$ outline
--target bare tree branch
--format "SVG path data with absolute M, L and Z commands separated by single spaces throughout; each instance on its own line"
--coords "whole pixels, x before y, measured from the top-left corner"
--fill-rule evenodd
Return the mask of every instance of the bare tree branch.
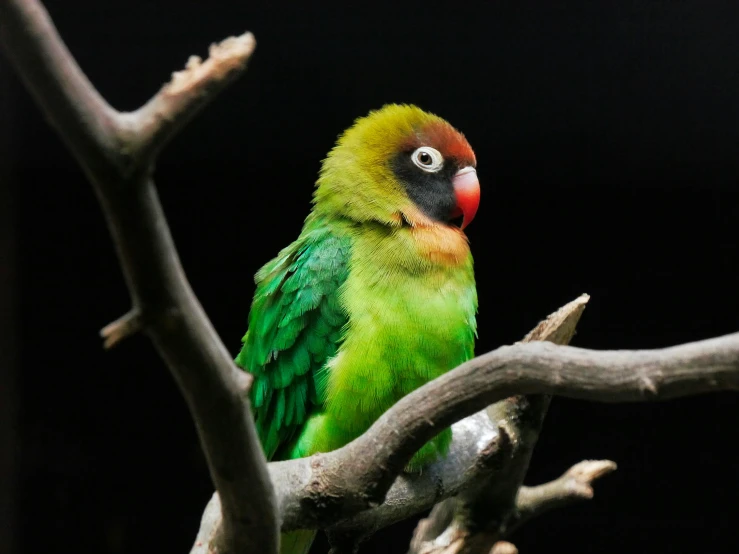
M 452 425 L 453 439 L 448 455 L 432 464 L 420 474 L 400 474 L 388 492 L 383 505 L 360 513 L 327 529 L 332 546 L 342 545 L 345 550 L 349 550 L 348 544 L 356 545 L 380 529 L 406 519 L 430 508 L 443 499 L 456 495 L 471 482 L 475 482 L 483 475 L 499 471 L 510 454 L 512 447 L 510 438 L 495 425 L 484 412 L 479 412 Z
M 452 522 L 437 538 L 432 541 L 414 544 L 412 552 L 416 554 L 464 554 L 472 552 L 482 554 L 518 554 L 518 549 L 511 543 L 506 541 L 492 540 L 492 534 L 485 531 L 470 533 L 458 527 Z
M 337 452 L 346 451 L 346 457 L 333 461 L 334 455 L 326 455 L 321 469 L 331 476 L 331 482 L 326 485 L 326 494 L 320 498 L 319 505 L 323 507 L 327 501 L 326 496 L 341 497 L 343 501 L 354 495 L 360 502 L 364 501 L 371 508 L 383 501 L 389 486 L 418 448 L 442 429 L 470 413 L 460 414 L 445 425 L 437 423 L 437 415 L 426 399 L 423 407 L 403 407 L 400 402 L 388 412 L 364 435 Z M 528 336 L 559 337 L 571 337 L 588 299 L 586 294 L 554 313 L 536 327 Z M 408 417 L 423 419 L 424 424 L 434 429 L 424 440 L 416 433 L 424 431 L 409 431 L 404 423 L 395 419 Z M 382 450 L 388 440 L 394 440 L 397 448 L 407 448 L 406 457 L 396 461 L 396 453 Z M 283 529 L 290 528 L 290 512 L 282 509 Z M 468 423 L 476 430 L 480 431 L 486 428 L 474 420 Z M 306 517 L 306 503 L 303 499 L 297 504 L 302 506 L 300 516 Z M 490 472 L 476 471 L 474 478 L 484 477 Z M 335 485 L 350 487 L 341 492 L 332 490 Z M 345 515 L 353 508 L 343 505 L 341 513 Z M 347 535 L 349 524 L 344 523 L 341 535 Z M 288 499 L 278 493 L 279 503 Z M 498 457 L 494 466 L 500 469 L 501 464 Z M 518 485 L 512 492 L 512 502 L 517 492 Z M 373 430 L 382 433 L 380 437 L 372 435 Z M 338 528 L 331 531 L 335 538 L 339 532 Z M 426 385 L 411 395 L 419 393 L 430 385 Z M 295 502 L 289 501 L 284 506 L 294 506 Z M 384 482 L 388 486 L 379 491 Z M 493 424 L 492 429 L 496 429 L 496 435 L 500 433 Z M 367 456 L 366 452 L 372 452 L 374 456 Z M 316 473 L 312 472 L 312 479 L 316 479 Z M 321 517 L 325 516 L 325 510 L 321 510 Z M 405 517 L 412 515 L 405 510 Z M 382 497 L 374 497 L 379 492 Z
M 454 420 L 475 412 L 490 403 L 517 392 L 528 394 L 551 394 L 606 403 L 655 401 L 707 392 L 739 389 L 739 333 L 662 349 L 632 351 L 598 351 L 536 342 L 503 347 L 474 359 L 406 396 L 381 417 L 365 434 L 341 449 L 309 458 L 269 464 L 273 480 L 294 483 L 284 495 L 281 489 L 279 503 L 283 511 L 283 529 L 326 526 L 355 512 L 359 508 L 369 509 L 379 500 L 382 489 L 373 478 L 382 470 L 364 473 L 359 470 L 373 463 L 380 467 L 402 467 L 416 449 Z M 298 503 L 304 508 L 298 512 L 291 508 Z
M 325 459 L 344 453 L 345 461 L 358 457 L 351 465 L 356 469 L 373 464 L 387 468 L 401 468 L 417 448 L 455 420 L 473 413 L 491 403 L 514 394 L 551 394 L 608 403 L 660 400 L 720 390 L 736 390 L 739 385 L 739 332 L 721 337 L 662 349 L 634 351 L 598 351 L 539 342 L 505 346 L 469 361 L 404 397 L 378 420 L 365 434 L 331 456 L 325 455 L 321 465 L 336 463 Z M 391 470 L 375 469 L 363 475 L 378 475 Z M 371 494 L 381 489 L 377 486 L 369 486 Z M 365 456 L 348 456 L 361 453 Z
M 739 389 L 739 333 L 662 349 L 632 351 L 599 351 L 535 342 L 505 346 L 469 361 L 403 398 L 379 419 L 365 434 L 339 450 L 306 458 L 269 464 L 270 475 L 276 488 L 283 530 L 336 527 L 330 531 L 341 541 L 342 524 L 347 534 L 357 533 L 366 528 L 369 532 L 417 513 L 422 503 L 428 508 L 447 494 L 429 495 L 429 483 L 422 474 L 416 482 L 427 500 L 416 502 L 410 476 L 402 476 L 396 480 L 397 491 L 392 504 L 382 504 L 393 480 L 417 449 L 449 424 L 513 394 L 552 394 L 600 402 L 637 402 L 663 400 L 707 392 Z M 497 530 L 483 541 L 490 544 L 489 538 L 501 537 Z M 455 465 L 430 467 L 429 473 Z M 455 491 L 464 486 L 456 483 L 449 489 Z M 457 453 L 466 448 L 459 443 Z
M 506 528 L 502 530 L 471 530 L 455 518 L 460 514 L 450 514 L 450 524 L 440 532 L 432 535 L 426 534 L 432 540 L 416 540 L 423 535 L 425 526 L 431 525 L 435 518 L 432 516 L 420 522 L 411 545 L 411 552 L 419 554 L 460 554 L 470 552 L 501 554 L 510 552 L 515 554 L 517 550 L 513 544 L 494 538 L 500 535 L 507 535 L 531 519 L 552 509 L 566 506 L 576 502 L 591 499 L 593 495 L 592 482 L 616 469 L 616 463 L 606 460 L 599 461 L 583 461 L 572 467 L 559 478 L 549 483 L 534 487 L 520 487 L 515 511 L 506 522 Z M 448 503 L 442 503 L 435 507 L 433 512 Z
M 142 328 L 150 335 L 182 391 L 194 419 L 218 493 L 206 511 L 194 549 L 276 553 L 279 516 L 283 530 L 331 527 L 335 537 L 356 535 L 359 530 L 372 530 L 404 517 L 486 478 L 485 497 L 506 501 L 518 489 L 528 462 L 530 446 L 517 458 L 515 447 L 522 427 L 506 426 L 523 413 L 544 415 L 548 400 L 543 396 L 532 410 L 521 406 L 521 395 L 554 394 L 603 402 L 658 400 L 739 387 L 739 333 L 665 349 L 637 351 L 595 351 L 534 342 L 504 347 L 470 361 L 403 398 L 359 438 L 336 452 L 266 465 L 246 400 L 250 379 L 233 364 L 185 278 L 151 176 L 155 155 L 191 116 L 243 71 L 256 43 L 249 33 L 212 47 L 208 61 L 193 58 L 149 103 L 133 113 L 120 113 L 109 106 L 89 82 L 64 45 L 43 6 L 36 0 L 0 0 L 0 41 L 32 94 L 93 183 L 111 232 L 132 299 L 132 312 L 102 330 L 109 346 Z M 495 403 L 488 411 L 495 421 L 482 425 L 479 413 L 460 425 L 453 458 L 439 461 L 423 475 L 397 477 L 418 448 L 446 427 Z M 500 528 L 463 537 L 458 545 L 451 525 L 434 542 L 444 538 L 446 551 L 477 552 L 500 537 Z M 534 514 L 567 499 L 554 489 L 539 489 L 538 504 L 529 493 L 527 513 Z M 559 325 L 548 339 L 566 342 L 575 330 Z M 497 474 L 506 492 L 500 494 L 491 477 Z M 482 497 L 462 494 L 463 506 Z M 456 513 L 437 509 L 441 522 Z M 545 340 L 545 333 L 533 332 L 529 340 Z
M 384 503 L 372 509 L 362 510 L 328 529 L 333 553 L 354 552 L 360 542 L 378 530 L 428 509 L 441 500 L 455 495 L 466 488 L 484 484 L 491 474 L 501 476 L 504 468 L 508 471 L 512 460 L 513 442 L 506 429 L 499 429 L 484 410 L 452 425 L 453 439 L 448 456 L 436 462 L 419 474 L 398 476 L 385 497 Z M 270 470 L 279 501 L 283 531 L 307 526 L 324 527 L 319 521 L 306 522 L 304 494 L 307 488 L 321 482 L 305 460 L 298 466 L 293 461 L 270 463 Z M 543 320 L 526 336 L 525 341 L 542 339 L 569 340 L 589 298 L 583 295 Z M 218 498 L 216 493 L 207 507 L 193 553 L 203 552 L 208 543 L 202 538 L 217 535 L 216 531 L 220 522 L 213 514 L 217 514 Z M 516 449 L 533 448 L 533 442 L 523 440 L 517 426 L 500 418 L 500 422 L 509 430 L 516 433 Z M 328 495 L 336 502 L 342 502 L 337 508 L 338 515 L 351 515 L 356 512 L 347 513 L 342 499 Z M 314 501 L 322 507 L 329 505 L 330 501 L 325 495 Z M 514 397 L 513 405 L 516 410 L 522 407 L 521 397 Z M 336 513 L 318 515 L 318 521 L 330 516 L 335 521 Z M 519 488 L 516 484 L 511 493 L 513 499 Z M 327 476 L 333 479 L 336 475 L 328 471 Z M 439 532 L 449 523 L 444 522 Z M 443 508 L 443 504 L 434 509 Z
M 518 550 L 515 545 L 509 542 L 505 541 L 500 541 L 495 544 L 489 554 L 518 554 Z
M 375 532 L 430 508 L 440 501 L 456 494 L 470 482 L 475 481 L 480 474 L 499 470 L 503 463 L 503 459 L 509 457 L 511 448 L 510 439 L 493 424 L 485 412 L 481 411 L 452 425 L 453 439 L 448 456 L 433 463 L 420 474 L 400 474 L 388 492 L 384 502 L 376 507 L 358 513 L 327 529 L 336 552 L 353 552 L 359 542 Z M 278 498 L 280 510 L 284 521 L 283 531 L 302 526 L 301 497 L 297 500 L 295 490 L 306 494 L 305 490 L 313 476 L 308 459 L 283 462 L 271 462 L 269 468 Z M 215 535 L 220 524 L 219 500 L 216 492 L 205 510 L 197 540 L 191 552 L 197 554 L 208 553 L 207 537 Z M 333 513 L 332 517 L 341 519 L 341 514 Z
M 574 465 L 556 480 L 535 487 L 521 487 L 517 496 L 515 517 L 510 521 L 507 531 L 509 533 L 529 520 L 553 509 L 563 507 L 580 501 L 592 499 L 594 492 L 592 486 L 593 481 L 615 471 L 617 467 L 615 462 L 608 460 L 586 460 Z
M 488 407 L 486 411 L 489 417 L 508 433 L 515 445 L 505 473 L 483 482 L 471 484 L 462 496 L 463 505 L 460 509 L 465 512 L 468 526 L 477 528 L 490 523 L 490 513 L 496 513 L 502 518 L 514 505 L 516 496 L 526 474 L 534 448 L 537 442 L 551 399 L 550 395 L 516 395 L 495 403 Z M 525 336 L 521 343 L 544 341 L 560 345 L 567 345 L 575 335 L 577 326 L 590 298 L 586 293 L 559 309 L 537 325 L 534 329 Z
M 131 145 L 131 156 L 142 158 L 139 163 L 145 163 L 153 159 L 167 142 L 203 107 L 223 88 L 242 73 L 256 45 L 255 39 L 250 32 L 237 37 L 230 37 L 218 44 L 211 45 L 208 58 L 204 61 L 199 56 L 191 56 L 188 61 L 184 70 L 173 73 L 172 78 L 153 98 L 138 110 L 132 113 L 122 114 L 130 131 L 128 138 Z
M 467 484 L 458 497 L 449 499 L 434 507 L 430 515 L 419 523 L 413 535 L 409 552 L 416 553 L 435 548 L 437 538 L 443 535 L 442 543 L 446 549 L 451 536 L 463 537 L 468 540 L 455 541 L 455 548 L 462 548 L 474 534 L 480 535 L 475 542 L 479 552 L 486 552 L 491 549 L 499 537 L 496 531 L 502 528 L 515 510 L 516 497 L 525 477 L 551 398 L 547 395 L 517 395 L 492 404 L 486 411 L 490 419 L 511 438 L 513 446 L 509 456 L 497 472 L 482 475 Z M 574 335 L 576 327 L 589 299 L 587 294 L 580 297 L 564 306 L 538 324 L 521 342 L 548 341 L 557 344 L 568 344 Z M 482 530 L 493 531 L 480 534 Z
M 198 109 L 207 104 L 229 82 L 243 72 L 256 44 L 250 33 L 211 46 L 211 58 L 204 62 L 194 59 L 144 107 L 133 113 L 118 113 L 105 102 L 80 69 L 59 36 L 44 7 L 36 0 L 0 0 L 0 42 L 44 113 L 88 175 L 100 201 L 115 244 L 133 302 L 132 312 L 102 330 L 107 347 L 142 327 L 150 335 L 184 395 L 194 419 L 222 505 L 224 526 L 219 538 L 220 552 L 252 551 L 277 552 L 278 532 L 274 495 L 246 397 L 249 381 L 234 365 L 186 280 L 150 175 L 156 153 Z
M 520 344 L 499 349 L 469 362 L 421 389 L 404 400 L 408 401 L 407 409 L 424 409 L 426 413 L 439 413 L 423 404 L 435 394 L 459 394 L 463 398 L 467 393 L 453 390 L 464 382 L 464 387 L 469 387 L 470 400 L 461 400 L 460 404 L 472 403 L 471 409 L 476 409 L 488 393 L 481 390 L 489 387 L 502 391 L 551 394 L 603 402 L 621 402 L 659 400 L 720 390 L 736 390 L 739 386 L 739 333 L 663 349 L 635 351 L 596 351 L 544 343 Z M 460 528 L 455 540 L 469 541 L 459 545 L 459 552 L 486 552 L 485 546 L 500 538 L 500 532 L 490 530 L 472 535 Z M 473 389 L 479 396 L 472 402 Z
M 107 349 L 111 348 L 126 338 L 140 331 L 143 327 L 143 323 L 141 315 L 138 310 L 131 310 L 116 320 L 108 324 L 100 331 L 100 335 L 104 340 L 104 347 Z

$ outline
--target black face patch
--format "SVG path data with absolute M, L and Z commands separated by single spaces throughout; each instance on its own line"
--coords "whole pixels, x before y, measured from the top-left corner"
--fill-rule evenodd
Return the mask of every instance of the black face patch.
M 458 168 L 449 160 L 445 160 L 444 166 L 437 173 L 430 173 L 423 170 L 414 164 L 411 158 L 412 151 L 399 153 L 391 162 L 391 168 L 396 176 L 404 186 L 409 197 L 421 210 L 424 214 L 433 220 L 447 224 L 452 223 L 452 214 L 457 206 L 453 188 L 452 179 Z

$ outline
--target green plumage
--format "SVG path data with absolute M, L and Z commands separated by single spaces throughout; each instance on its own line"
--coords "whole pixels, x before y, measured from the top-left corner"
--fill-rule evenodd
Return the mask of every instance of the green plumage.
M 477 301 L 471 257 L 465 235 L 457 228 L 428 218 L 411 199 L 392 169 L 393 156 L 403 155 L 408 139 L 421 140 L 428 135 L 444 155 L 448 149 L 448 164 L 470 165 L 475 162 L 453 158 L 471 150 L 462 136 L 444 121 L 411 106 L 389 106 L 359 121 L 343 135 L 323 164 L 311 212 L 298 239 L 256 273 L 256 289 L 243 346 L 235 362 L 255 377 L 250 396 L 260 439 L 268 459 L 288 459 L 337 449 L 363 433 L 377 418 L 403 396 L 473 356 Z M 452 435 L 448 428 L 422 448 L 408 466 L 413 471 L 446 453 Z M 314 533 L 300 531 L 283 536 L 282 554 L 307 552 Z
M 281 251 L 277 258 L 262 268 L 256 275 L 257 288 L 249 318 L 249 330 L 244 338 L 244 345 L 235 363 L 253 373 L 252 399 L 260 439 L 268 459 L 274 457 L 280 446 L 289 442 L 306 419 L 309 409 L 324 403 L 325 385 L 322 371 L 326 361 L 336 353 L 342 328 L 348 319 L 338 300 L 338 290 L 346 279 L 348 271 L 349 239 L 332 233 L 326 222 L 312 218 L 298 241 Z

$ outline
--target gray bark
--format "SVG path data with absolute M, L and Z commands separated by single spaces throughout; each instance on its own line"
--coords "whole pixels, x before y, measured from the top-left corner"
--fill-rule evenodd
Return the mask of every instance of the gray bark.
M 93 186 L 107 220 L 132 299 L 133 310 L 102 330 L 107 348 L 139 330 L 150 335 L 189 405 L 217 492 L 205 512 L 193 552 L 277 552 L 279 529 L 329 528 L 337 552 L 355 550 L 358 539 L 456 494 L 454 503 L 440 505 L 427 528 L 433 531 L 418 553 L 469 553 L 513 548 L 507 543 L 492 544 L 516 523 L 574 499 L 557 483 L 537 489 L 521 489 L 528 462 L 550 394 L 610 403 L 650 401 L 739 388 L 739 333 L 665 349 L 636 351 L 598 351 L 534 342 L 503 347 L 475 358 L 401 399 L 363 435 L 337 451 L 302 459 L 267 464 L 258 441 L 247 396 L 251 379 L 234 365 L 190 287 L 182 269 L 151 176 L 156 155 L 174 134 L 221 90 L 243 72 L 256 44 L 249 33 L 212 46 L 207 61 L 195 57 L 143 107 L 132 113 L 116 112 L 97 92 L 67 50 L 38 0 L 0 0 L 0 43 L 48 119 L 81 165 Z M 400 475 L 415 451 L 442 429 L 457 424 L 451 455 L 417 476 Z M 567 343 L 575 330 L 565 317 L 545 336 L 540 325 L 525 340 Z
M 102 330 L 107 347 L 136 331 L 145 330 L 165 360 L 190 409 L 208 462 L 211 477 L 222 498 L 223 529 L 218 538 L 221 551 L 277 551 L 278 533 L 273 491 L 246 398 L 250 380 L 237 369 L 195 296 L 183 272 L 151 176 L 156 156 L 163 145 L 225 86 L 244 71 L 256 44 L 249 32 L 211 47 L 209 60 L 190 59 L 185 70 L 178 72 L 145 106 L 133 113 L 119 113 L 100 96 L 66 48 L 44 7 L 36 0 L 0 0 L 0 43 L 42 111 L 80 164 L 95 190 L 111 232 L 133 304 L 131 312 Z

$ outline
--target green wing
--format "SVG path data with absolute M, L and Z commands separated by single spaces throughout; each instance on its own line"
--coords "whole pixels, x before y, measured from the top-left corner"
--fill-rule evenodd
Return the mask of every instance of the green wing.
M 251 397 L 258 433 L 267 458 L 272 459 L 279 447 L 291 440 L 311 412 L 311 407 L 323 405 L 325 393 L 325 364 L 337 351 L 347 317 L 339 303 L 339 289 L 347 277 L 350 239 L 333 234 L 326 225 L 318 226 L 314 220 L 313 230 L 305 229 L 298 240 L 280 252 L 276 258 L 264 266 L 256 275 L 257 287 L 249 318 L 249 328 L 243 339 L 243 346 L 235 362 L 254 376 Z

